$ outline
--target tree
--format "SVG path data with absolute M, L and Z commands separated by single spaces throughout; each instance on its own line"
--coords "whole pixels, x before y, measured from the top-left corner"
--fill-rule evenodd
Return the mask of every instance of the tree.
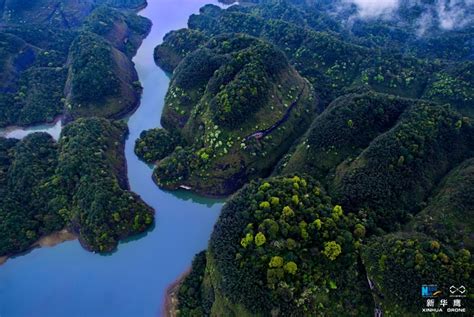
M 263 231 L 269 234 L 270 238 L 275 240 L 279 231 L 279 226 L 277 222 L 275 220 L 266 218 L 260 226 L 259 224 L 259 230 Z
M 294 216 L 294 211 L 290 208 L 292 207 L 286 206 L 283 209 L 283 215 L 288 218 Z
M 270 201 L 271 205 L 275 206 L 279 204 L 280 200 L 278 197 L 271 197 Z
M 291 261 L 290 261 L 284 265 L 284 270 L 290 274 L 295 275 L 297 271 L 297 264 L 295 262 Z
M 276 256 L 272 257 L 269 263 L 269 267 L 272 268 L 278 268 L 283 266 L 284 262 L 283 258 L 279 256 Z
M 324 251 L 322 253 L 328 258 L 332 261 L 334 261 L 340 254 L 342 252 L 341 247 L 338 243 L 334 241 L 330 241 L 325 243 Z
M 252 234 L 251 233 L 247 233 L 245 237 L 241 239 L 241 245 L 245 248 L 252 242 L 254 238 Z
M 355 237 L 361 239 L 359 238 L 364 238 L 366 233 L 366 228 L 361 224 L 356 224 L 355 227 L 354 231 L 354 235 Z
M 255 242 L 256 246 L 261 246 L 266 243 L 266 238 L 264 234 L 260 232 L 255 236 Z
M 265 209 L 269 209 L 270 207 L 270 203 L 268 201 L 265 201 L 261 202 L 259 206 L 261 207 L 259 208 Z

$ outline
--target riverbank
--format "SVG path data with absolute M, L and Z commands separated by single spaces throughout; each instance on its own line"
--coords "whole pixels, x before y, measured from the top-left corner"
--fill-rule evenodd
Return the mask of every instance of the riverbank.
M 0 256 L 0 266 L 6 262 L 9 258 L 26 254 L 37 248 L 49 247 L 53 247 L 64 242 L 74 240 L 78 238 L 78 236 L 67 229 L 63 229 L 52 233 L 48 235 L 44 236 L 34 243 L 25 251 L 17 254 L 13 254 L 8 256 Z
M 189 268 L 184 272 L 172 283 L 168 287 L 165 294 L 163 309 L 163 316 L 168 317 L 176 317 L 178 308 L 178 294 L 179 288 L 184 279 L 190 274 L 191 268 Z
M 129 133 L 125 143 L 125 155 L 130 189 L 141 197 L 145 203 L 157 211 L 155 227 L 141 235 L 122 240 L 116 252 L 97 254 L 89 252 L 82 247 L 79 240 L 63 243 L 53 248 L 43 248 L 36 250 L 28 256 L 13 256 L 0 269 L 0 316 L 27 316 L 32 314 L 40 316 L 68 316 L 73 306 L 75 315 L 88 316 L 92 313 L 99 316 L 163 316 L 163 306 L 169 284 L 189 267 L 195 254 L 206 248 L 210 234 L 222 207 L 222 201 L 204 198 L 186 191 L 170 192 L 158 188 L 152 181 L 152 169 L 134 154 L 134 145 L 142 130 L 160 127 L 160 118 L 166 92 L 169 85 L 169 76 L 156 66 L 153 59 L 153 49 L 169 31 L 185 27 L 189 16 L 198 12 L 209 0 L 164 0 L 160 1 L 149 1 L 149 6 L 139 14 L 146 17 L 154 23 L 153 29 L 144 41 L 133 59 L 143 90 L 139 107 L 123 120 L 128 124 Z M 46 305 L 52 298 L 56 299 L 54 305 Z
M 57 116 L 50 122 L 42 122 L 29 124 L 24 126 L 14 125 L 7 126 L 0 129 L 0 137 L 11 138 L 21 138 L 28 134 L 30 130 L 35 130 L 35 132 L 48 132 L 57 140 L 59 136 L 61 129 L 65 119 L 65 114 L 61 114 Z

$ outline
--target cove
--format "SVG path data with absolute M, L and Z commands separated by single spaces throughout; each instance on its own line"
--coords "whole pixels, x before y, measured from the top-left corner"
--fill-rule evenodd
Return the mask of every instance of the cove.
M 59 116 L 51 123 L 42 124 L 29 126 L 30 127 L 18 127 L 14 126 L 3 128 L 5 129 L 0 129 L 0 137 L 10 138 L 21 139 L 30 134 L 36 132 L 45 132 L 51 135 L 56 141 L 59 139 L 62 128 L 63 117 Z
M 130 189 L 140 195 L 156 212 L 156 226 L 144 235 L 121 242 L 116 252 L 106 255 L 99 255 L 85 251 L 76 240 L 65 242 L 55 247 L 36 249 L 26 254 L 9 259 L 0 269 L 0 317 L 18 317 L 33 316 L 46 317 L 67 316 L 116 317 L 162 316 L 163 301 L 166 288 L 190 266 L 194 254 L 206 248 L 209 237 L 223 202 L 199 197 L 187 192 L 168 192 L 158 189 L 151 179 L 152 169 L 134 155 L 133 149 L 135 141 L 143 130 L 159 126 L 164 97 L 169 83 L 169 77 L 154 64 L 152 51 L 168 31 L 185 27 L 189 16 L 211 0 L 149 0 L 149 5 L 140 14 L 150 19 L 153 23 L 152 31 L 143 43 L 134 59 L 141 83 L 144 89 L 140 106 L 128 119 L 130 133 L 125 146 Z M 18 131 L 9 131 L 9 137 L 23 137 Z

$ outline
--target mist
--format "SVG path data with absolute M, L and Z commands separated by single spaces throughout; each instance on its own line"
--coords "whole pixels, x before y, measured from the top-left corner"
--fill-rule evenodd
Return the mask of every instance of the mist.
M 354 4 L 357 8 L 357 17 L 363 19 L 377 18 L 390 19 L 396 19 L 398 9 L 402 6 L 406 8 L 412 8 L 414 7 L 421 8 L 421 13 L 415 23 L 418 27 L 418 31 L 421 35 L 428 29 L 432 27 L 437 27 L 444 30 L 448 30 L 459 29 L 474 23 L 474 0 L 436 0 L 431 4 L 427 4 L 426 1 L 418 0 L 345 0 L 345 4 Z
M 361 18 L 377 17 L 388 14 L 398 8 L 399 4 L 399 0 L 347 0 L 351 2 L 356 5 L 358 9 L 358 13 Z

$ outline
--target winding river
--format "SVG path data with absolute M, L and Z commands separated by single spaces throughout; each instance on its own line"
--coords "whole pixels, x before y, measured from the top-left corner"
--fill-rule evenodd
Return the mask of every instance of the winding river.
M 159 126 L 161 111 L 170 78 L 154 64 L 153 49 L 168 31 L 184 27 L 190 14 L 197 13 L 200 7 L 207 3 L 217 1 L 201 0 L 149 0 L 149 6 L 139 14 L 151 19 L 154 25 L 152 31 L 143 43 L 134 59 L 140 80 L 144 88 L 141 105 L 128 119 L 130 134 L 125 147 L 130 185 L 132 190 L 140 195 L 144 201 L 156 210 L 156 226 L 144 235 L 122 242 L 115 253 L 100 255 L 85 251 L 76 240 L 66 242 L 51 248 L 36 249 L 27 254 L 10 259 L 0 267 L 0 317 L 23 317 L 30 316 L 49 317 L 64 316 L 117 317 L 162 316 L 164 296 L 167 286 L 190 266 L 194 254 L 205 248 L 223 201 L 201 198 L 186 192 L 169 193 L 158 189 L 151 180 L 152 171 L 148 165 L 138 160 L 133 151 L 135 141 L 143 130 Z M 48 132 L 57 137 L 61 124 L 3 131 L 6 136 L 20 138 L 29 133 L 39 130 Z

